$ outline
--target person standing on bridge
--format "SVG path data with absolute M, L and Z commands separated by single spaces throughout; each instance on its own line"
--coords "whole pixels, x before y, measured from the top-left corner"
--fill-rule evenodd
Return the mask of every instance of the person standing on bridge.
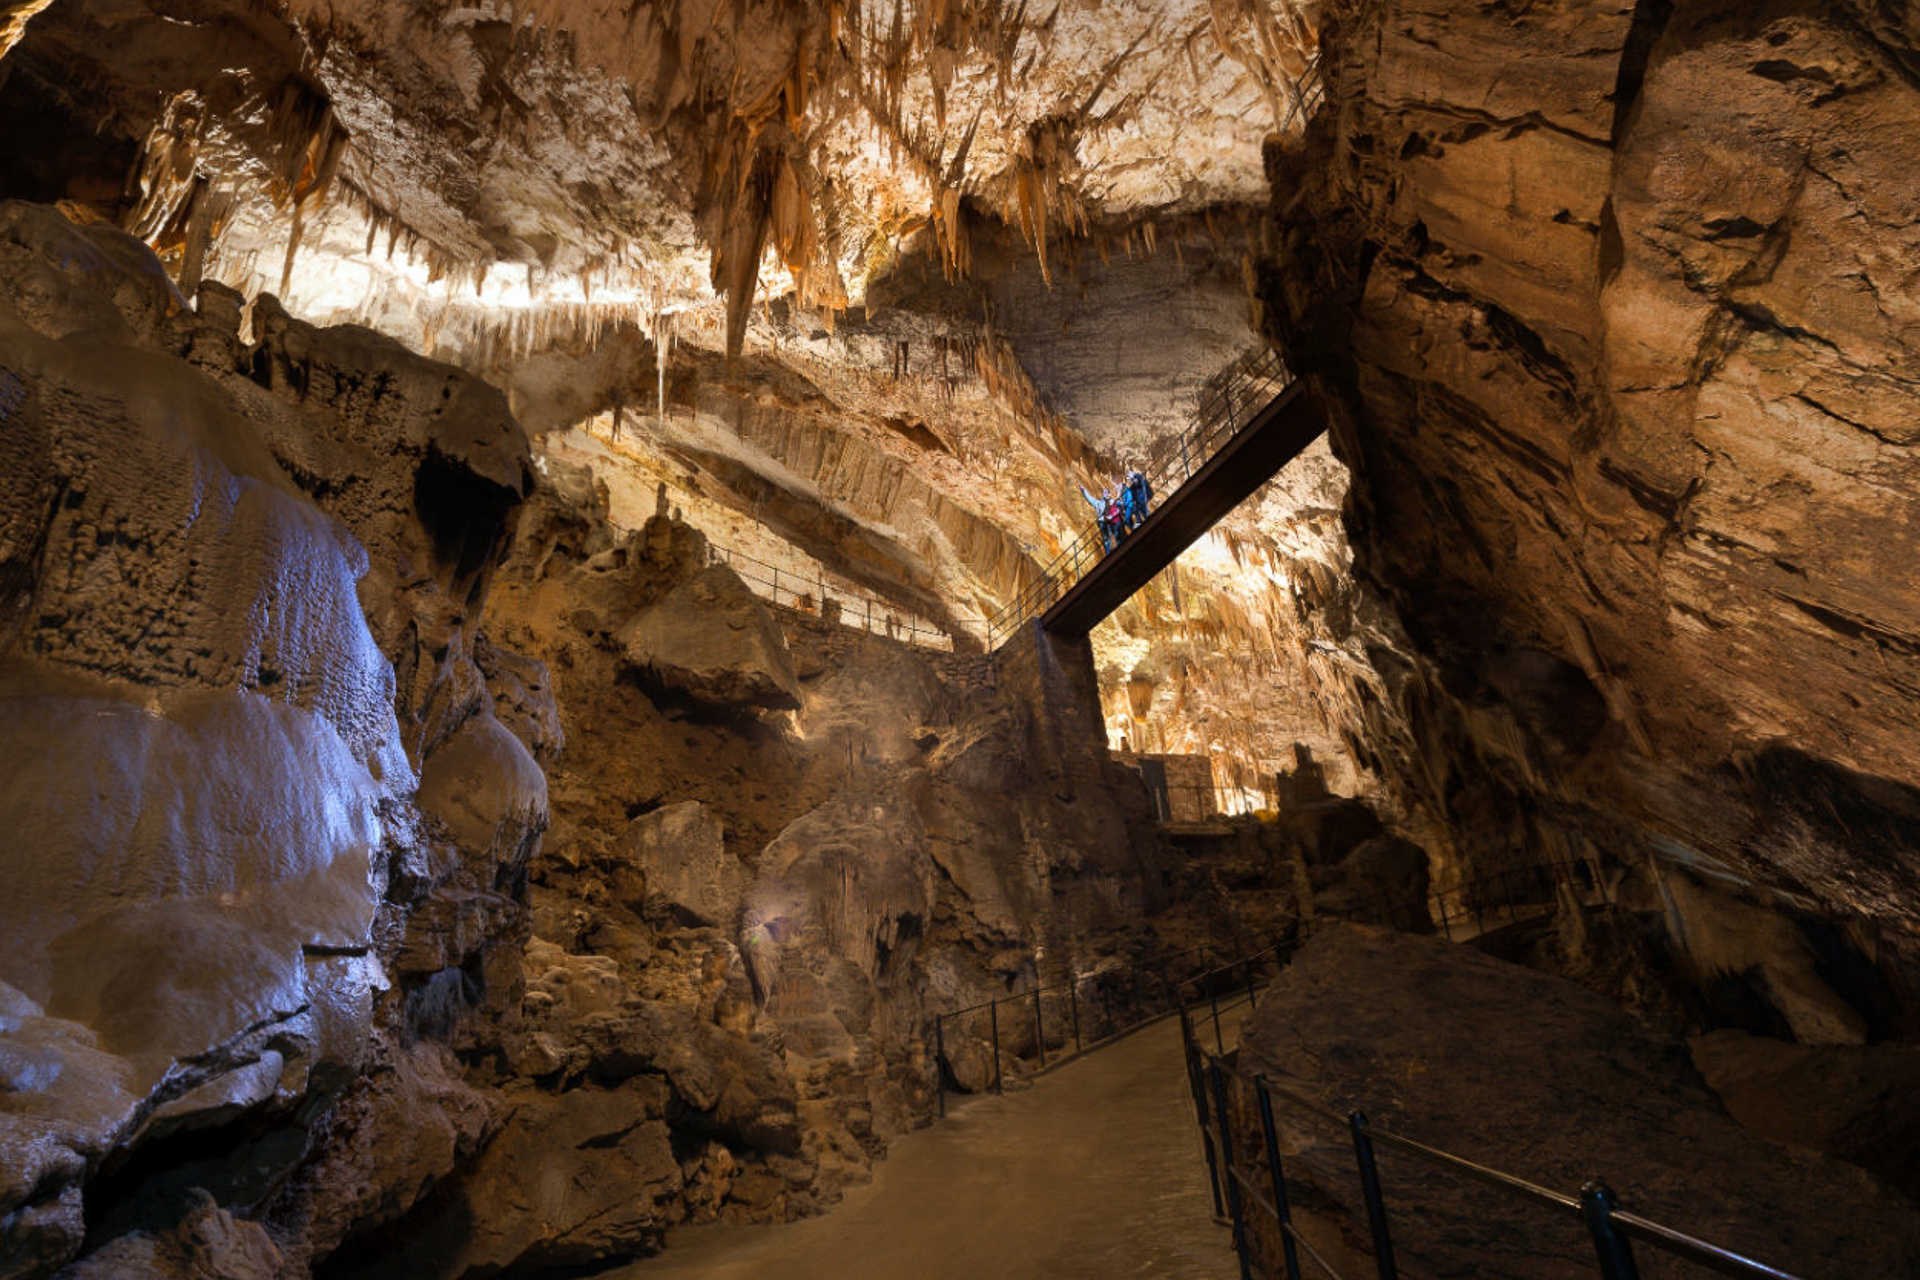
M 1136 523 L 1135 492 L 1129 481 L 1122 483 L 1118 497 L 1120 520 L 1120 530 L 1123 535 L 1132 530 Z
M 1132 518 L 1134 525 L 1144 522 L 1147 516 L 1152 496 L 1151 485 L 1142 471 L 1135 469 L 1127 476 L 1126 487 L 1131 500 Z
M 1100 532 L 1104 553 L 1110 553 L 1113 549 L 1115 539 L 1108 517 L 1108 508 L 1114 503 L 1111 487 L 1105 490 L 1100 498 L 1096 498 L 1082 485 L 1080 491 L 1087 502 L 1093 507 Z

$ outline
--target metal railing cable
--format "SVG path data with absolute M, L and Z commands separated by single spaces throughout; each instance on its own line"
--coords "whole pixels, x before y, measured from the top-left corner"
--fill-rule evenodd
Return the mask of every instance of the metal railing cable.
M 873 597 L 835 587 L 830 591 L 823 572 L 808 575 L 776 566 L 713 542 L 709 537 L 708 544 L 712 562 L 727 564 L 750 588 L 762 590 L 773 603 L 826 618 L 831 615 L 830 605 L 838 605 L 837 620 L 842 624 L 918 645 L 950 650 L 954 647 L 951 634 Z
M 1340 1272 L 1296 1229 L 1275 1120 L 1275 1103 L 1344 1131 L 1352 1147 L 1375 1275 L 1381 1280 L 1395 1280 L 1399 1271 L 1377 1151 L 1388 1150 L 1492 1188 L 1512 1200 L 1533 1204 L 1581 1221 L 1602 1280 L 1639 1280 L 1631 1242 L 1635 1240 L 1723 1275 L 1753 1280 L 1799 1280 L 1791 1273 L 1622 1208 L 1612 1190 L 1599 1177 L 1589 1179 L 1576 1194 L 1558 1190 L 1374 1126 L 1358 1107 L 1345 1114 L 1240 1066 L 1220 1041 L 1219 1013 L 1238 1004 L 1241 986 L 1250 1005 L 1255 997 L 1255 964 L 1271 959 L 1275 978 L 1302 941 L 1300 930 L 1273 948 L 1185 980 L 1176 987 L 1186 1067 L 1215 1214 L 1230 1225 L 1242 1280 L 1254 1278 L 1249 1209 L 1256 1208 L 1275 1223 L 1280 1239 L 1280 1271 L 1285 1280 L 1303 1280 L 1302 1251 L 1324 1275 L 1343 1280 Z M 1264 1187 L 1254 1163 L 1236 1156 L 1231 1088 L 1249 1101 L 1266 1170 Z M 1193 1023 L 1203 995 L 1214 1023 L 1215 1049 L 1203 1046 Z M 1243 970 L 1230 984 L 1235 994 L 1223 1007 L 1218 1001 L 1219 978 Z M 1203 979 L 1207 984 L 1190 1005 L 1182 992 Z
M 1129 966 L 1123 974 L 1141 981 L 1160 998 L 1138 1003 L 1125 1020 L 1082 1000 L 1081 988 L 1113 976 L 1114 970 L 1097 971 L 935 1014 L 933 1071 L 940 1115 L 946 1114 L 946 1078 L 954 1074 L 947 1047 L 947 1029 L 985 1012 L 987 1024 L 984 1040 L 992 1059 L 991 1091 L 1004 1091 L 1003 1044 L 1023 1044 L 1030 1030 L 1037 1067 L 1043 1071 L 1117 1039 L 1186 1007 L 1177 992 L 1189 986 L 1207 997 L 1217 1048 L 1225 1049 L 1220 1017 L 1242 997 L 1250 1003 L 1255 992 L 1246 966 L 1297 944 L 1297 931 L 1312 921 L 1295 921 L 1290 934 L 1227 963 L 1195 971 L 1177 980 L 1167 977 L 1168 967 L 1203 952 L 1223 950 L 1220 937 L 1153 959 L 1152 968 Z M 1404 895 L 1386 891 L 1371 894 L 1328 919 L 1381 918 L 1397 927 L 1429 927 L 1465 938 L 1530 917 L 1519 914 L 1523 906 L 1550 910 L 1559 887 L 1569 888 L 1577 898 L 1596 893 L 1607 900 L 1607 888 L 1596 867 L 1580 860 L 1501 871 L 1425 895 L 1425 920 L 1409 918 Z M 1231 987 L 1226 1004 L 1220 1001 L 1219 978 L 1238 972 L 1250 979 Z M 1047 999 L 1052 996 L 1054 1039 L 1063 1047 L 1049 1056 Z
M 1111 969 L 1080 976 L 935 1014 L 934 1067 L 938 1114 L 946 1115 L 946 1079 L 953 1073 L 946 1046 L 946 1027 L 986 1010 L 989 1022 L 989 1051 L 993 1059 L 992 1092 L 1003 1092 L 1001 1009 L 1009 1009 L 1009 1016 L 1025 1020 L 1030 1005 L 1036 1058 L 1041 1071 L 1089 1052 L 1174 1013 L 1178 1006 L 1170 980 L 1160 973 L 1150 973 L 1138 966 L 1129 966 L 1129 976 L 1151 978 L 1166 1001 L 1136 1006 L 1129 1021 L 1119 1021 L 1109 1013 L 1101 1017 L 1097 1006 L 1086 1009 L 1092 1032 L 1083 1024 L 1080 988 L 1111 976 Z M 1053 995 L 1057 1015 L 1064 999 L 1064 1023 L 1055 1025 L 1062 1045 L 1070 1038 L 1074 1047 L 1055 1053 L 1050 1062 L 1046 1050 L 1045 998 Z M 1204 943 L 1156 958 L 1155 964 L 1160 967 L 1217 947 L 1217 941 L 1211 937 Z
M 1142 471 L 1152 489 L 1154 506 L 1160 506 L 1291 385 L 1294 379 L 1277 352 L 1269 348 L 1239 361 L 1227 370 L 1200 403 L 1188 428 L 1153 452 Z M 1094 519 L 988 622 L 987 648 L 993 651 L 1026 621 L 1045 612 L 1109 553 L 1102 532 L 1102 522 Z M 1121 534 L 1113 549 L 1123 543 L 1130 530 Z M 1136 524 L 1150 511 L 1138 514 Z

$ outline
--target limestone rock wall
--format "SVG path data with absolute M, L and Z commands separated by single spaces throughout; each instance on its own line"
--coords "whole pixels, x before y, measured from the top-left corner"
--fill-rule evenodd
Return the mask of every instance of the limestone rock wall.
M 1703 861 L 1836 911 L 1865 953 L 1914 955 L 1920 806 L 1913 560 L 1920 485 L 1910 430 L 1916 358 L 1910 127 L 1919 106 L 1910 26 L 1845 6 L 1570 3 L 1530 8 L 1397 2 L 1329 6 L 1324 55 L 1331 96 L 1306 149 L 1270 153 L 1275 203 L 1256 291 L 1267 331 L 1337 393 L 1336 450 L 1354 471 L 1347 517 L 1360 578 L 1403 622 L 1410 644 L 1376 656 L 1387 698 L 1355 688 L 1344 713 L 1385 760 L 1409 811 L 1429 814 L 1449 862 L 1476 869 L 1585 851 Z
M 546 824 L 545 781 L 524 748 L 497 733 L 470 646 L 483 577 L 530 476 L 526 442 L 496 391 L 363 331 L 314 331 L 259 299 L 243 336 L 240 298 L 210 286 L 191 309 L 138 241 L 104 228 L 78 228 L 47 206 L 0 205 L 0 428 L 6 439 L 4 735 L 7 878 L 14 889 L 4 958 L 7 1212 L 0 1266 L 8 1275 L 44 1272 L 91 1240 L 144 1231 L 158 1257 L 194 1251 L 166 1233 L 190 1211 L 213 1225 L 181 1228 L 258 1260 L 276 1249 L 230 1229 L 230 1214 L 260 1215 L 287 1199 L 332 1129 L 380 1101 L 379 1076 L 443 1072 L 444 1044 L 418 1043 L 421 985 L 463 963 L 484 976 L 517 912 L 508 891 Z M 416 1179 L 418 1166 L 371 1173 L 343 1203 L 296 1197 L 313 1230 L 282 1235 L 290 1267 L 302 1268 L 307 1248 Z M 486 1108 L 448 1078 L 449 1130 L 477 1137 Z M 458 940 L 437 929 L 455 899 L 473 918 Z M 436 780 L 457 767 L 467 777 L 456 807 Z M 461 743 L 491 742 L 456 764 Z
M 765 1220 L 818 1210 L 932 1106 L 931 1013 L 1075 972 L 1143 964 L 1211 911 L 1164 914 L 1168 876 L 1136 781 L 1101 762 L 1089 682 L 1069 751 L 986 657 L 930 653 L 763 604 L 711 555 L 703 534 L 666 514 L 621 531 L 593 475 L 531 448 L 500 392 L 364 329 L 317 327 L 208 283 L 190 305 L 137 240 L 40 205 L 0 208 L 0 642 L 0 854 L 14 906 L 0 951 L 0 1275 L 98 1274 L 482 1274 L 509 1267 L 572 1267 L 648 1252 L 672 1223 L 718 1217 Z M 976 1068 L 988 1051 L 960 1029 L 949 1049 Z

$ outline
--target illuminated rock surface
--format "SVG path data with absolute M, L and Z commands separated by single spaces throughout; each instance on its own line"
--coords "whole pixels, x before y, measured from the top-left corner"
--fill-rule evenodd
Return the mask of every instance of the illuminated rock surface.
M 1913 560 L 1919 495 L 1910 431 L 1916 359 L 1911 251 L 1908 122 L 1917 114 L 1911 28 L 1767 4 L 1729 13 L 1688 6 L 1576 4 L 1515 16 L 1503 6 L 1408 3 L 1342 11 L 1323 33 L 1334 99 L 1309 148 L 1279 167 L 1259 291 L 1264 322 L 1294 359 L 1339 390 L 1332 440 L 1354 475 L 1347 516 L 1357 576 L 1393 605 L 1410 641 L 1338 706 L 1442 861 L 1476 872 L 1594 847 L 1658 859 L 1707 860 L 1838 913 L 1864 950 L 1914 955 L 1920 808 Z
M 96 1240 L 85 1266 L 445 1274 L 576 1264 L 652 1250 L 666 1226 L 691 1219 L 779 1219 L 820 1208 L 930 1108 L 925 1009 L 1156 947 L 1152 915 L 1168 905 L 1142 798 L 1092 752 L 1033 770 L 1026 714 L 977 657 L 934 654 L 765 606 L 710 556 L 702 534 L 663 515 L 622 534 L 589 472 L 530 452 L 497 392 L 364 330 L 306 326 L 261 298 L 245 336 L 234 296 L 209 285 L 192 311 L 133 240 L 36 206 L 4 205 L 5 338 L 9 506 L 4 808 L 15 910 L 4 953 L 4 1257 L 9 1274 L 46 1272 Z

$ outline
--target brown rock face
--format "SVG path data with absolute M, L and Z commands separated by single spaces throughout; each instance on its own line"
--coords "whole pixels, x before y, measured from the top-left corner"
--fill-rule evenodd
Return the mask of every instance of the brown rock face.
M 1678 1045 L 1651 1040 L 1608 1001 L 1564 980 L 1490 959 L 1466 946 L 1356 926 L 1325 926 L 1262 997 L 1244 1036 L 1241 1065 L 1342 1115 L 1357 1107 L 1384 1129 L 1566 1193 L 1599 1176 L 1626 1208 L 1800 1275 L 1825 1278 L 1907 1273 L 1920 1263 L 1920 1218 L 1912 1206 L 1849 1164 L 1764 1142 L 1738 1125 L 1689 1071 Z M 1523 1277 L 1579 1275 L 1592 1266 L 1591 1244 L 1577 1219 L 1493 1194 L 1456 1175 L 1383 1151 L 1391 1227 L 1403 1269 L 1431 1275 Z M 1330 1196 L 1355 1234 L 1364 1233 L 1351 1141 L 1345 1128 L 1277 1103 L 1285 1168 L 1313 1191 L 1299 1201 L 1318 1213 Z M 1635 1248 L 1646 1274 L 1683 1274 L 1644 1245 Z
M 597 1263 L 654 1250 L 667 1226 L 694 1218 L 772 1220 L 819 1210 L 932 1105 L 927 1026 L 934 1012 L 1153 951 L 1165 880 L 1139 792 L 1098 754 L 1089 668 L 1070 699 L 1082 718 L 1068 735 L 1041 689 L 1001 690 L 985 657 L 927 652 L 763 603 L 711 557 L 701 532 L 664 514 L 627 533 L 610 525 L 604 486 L 529 446 L 498 392 L 363 329 L 311 327 L 257 297 L 244 333 L 240 299 L 209 284 L 191 309 L 134 239 L 19 203 L 0 206 L 0 437 L 9 458 L 0 513 L 0 815 L 19 836 L 0 851 L 15 906 L 0 961 L 0 1273 L 321 1274 L 458 1276 Z
M 1712 859 L 1877 922 L 1912 948 L 1920 893 L 1919 603 L 1908 568 L 1920 546 L 1920 479 L 1911 395 L 1920 369 L 1920 294 L 1906 265 L 1920 245 L 1912 220 L 1913 32 L 1792 3 L 1739 7 L 1578 2 L 1530 10 L 1404 1 L 1341 9 L 1326 41 L 1334 97 L 1306 154 L 1276 157 L 1276 214 L 1261 294 L 1267 326 L 1343 395 L 1335 446 L 1353 467 L 1357 569 L 1395 604 L 1421 660 L 1411 670 L 1385 664 L 1390 703 L 1355 694 L 1351 717 L 1392 754 L 1410 810 L 1434 814 L 1461 862 L 1483 867 L 1598 842 Z
M 716 564 L 676 585 L 664 597 L 633 617 L 620 634 L 630 662 L 654 679 L 692 700 L 714 707 L 797 708 L 797 687 L 783 637 L 760 602 L 728 567 Z
M 73 1256 L 85 1239 L 126 1241 L 91 1266 L 193 1275 L 296 1272 L 358 1222 L 402 1208 L 478 1143 L 489 1113 L 441 1059 L 460 1013 L 440 996 L 464 982 L 510 984 L 523 917 L 510 892 L 546 823 L 545 781 L 526 747 L 498 722 L 470 641 L 508 515 L 530 479 L 526 441 L 497 391 L 365 331 L 313 329 L 258 298 L 247 335 L 237 297 L 210 285 L 191 309 L 137 241 L 103 226 L 76 226 L 47 206 L 0 204 L 0 443 L 6 447 L 0 646 L 0 813 L 15 836 L 2 853 L 14 906 L 0 960 L 5 1188 L 0 1270 L 45 1270 Z M 353 1157 L 341 1137 L 388 1131 L 411 1106 L 421 1139 L 405 1158 Z M 272 1203 L 293 1223 L 273 1242 L 248 1222 Z M 488 650 L 491 665 L 535 678 L 514 656 Z

